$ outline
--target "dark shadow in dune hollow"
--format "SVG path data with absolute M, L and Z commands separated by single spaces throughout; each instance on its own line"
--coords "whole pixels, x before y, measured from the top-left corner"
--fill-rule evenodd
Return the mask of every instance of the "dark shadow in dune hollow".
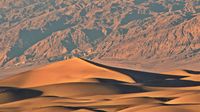
M 185 76 L 178 76 L 170 75 L 155 73 L 144 72 L 140 71 L 132 70 L 121 68 L 113 67 L 97 63 L 89 60 L 83 59 L 81 59 L 88 62 L 97 66 L 98 66 L 112 70 L 125 74 L 131 77 L 138 83 L 140 83 L 144 85 L 145 86 L 162 87 L 185 87 L 196 86 L 200 86 L 200 82 L 194 81 L 185 80 L 181 80 L 181 78 L 187 77 Z M 194 72 L 197 73 L 199 72 Z
M 110 85 L 116 87 L 118 90 L 119 88 L 119 90 L 121 94 L 132 93 L 146 92 L 148 91 L 144 89 L 140 86 L 134 85 L 128 85 L 121 81 L 113 80 L 114 79 L 109 79 L 97 78 L 98 81 L 102 83 Z
M 29 89 L 24 89 L 9 87 L 0 87 L 0 104 L 12 102 L 26 99 L 31 98 L 37 97 L 42 95 L 44 93 L 42 92 L 37 90 Z M 8 97 L 3 97 L 6 96 Z
M 188 70 L 183 70 L 187 72 L 187 73 L 199 75 L 198 74 L 200 75 L 200 71 L 196 71 Z
M 53 108 L 63 108 L 67 110 L 68 109 L 77 110 L 84 109 L 97 112 L 105 112 L 105 111 L 94 108 L 90 107 L 82 106 L 84 107 L 78 106 L 80 107 L 76 107 L 64 106 L 48 106 L 48 107 L 44 107 L 40 108 L 40 109 L 44 108 L 42 109 L 47 108 L 51 108 L 49 107 Z

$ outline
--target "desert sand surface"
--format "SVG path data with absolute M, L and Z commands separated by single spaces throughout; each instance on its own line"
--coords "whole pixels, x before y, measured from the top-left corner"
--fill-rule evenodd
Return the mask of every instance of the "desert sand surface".
M 0 80 L 0 112 L 200 112 L 200 72 L 188 70 L 177 70 L 160 73 L 153 73 L 133 70 L 113 67 L 100 64 L 86 60 L 77 58 L 73 58 L 68 60 L 49 64 L 44 66 L 8 77 Z

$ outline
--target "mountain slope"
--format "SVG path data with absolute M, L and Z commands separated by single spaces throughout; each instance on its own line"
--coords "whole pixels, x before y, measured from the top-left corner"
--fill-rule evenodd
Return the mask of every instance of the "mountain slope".
M 149 61 L 154 62 L 161 63 L 165 61 L 178 62 L 185 60 L 191 63 L 199 60 L 200 44 L 200 32 L 199 28 L 200 22 L 200 2 L 197 0 L 186 0 L 182 1 L 178 0 L 132 0 L 128 1 L 114 0 L 113 1 L 103 0 L 99 1 L 85 0 L 80 1 L 68 0 L 69 1 L 61 0 L 54 1 L 50 0 L 44 0 L 40 1 L 36 0 L 29 1 L 25 0 L 18 0 L 14 3 L 10 0 L 4 0 L 0 2 L 1 9 L 0 14 L 0 65 L 2 66 L 21 65 L 29 63 L 33 64 L 38 62 L 45 63 L 69 58 L 73 56 L 83 57 L 96 60 L 121 60 L 145 63 Z

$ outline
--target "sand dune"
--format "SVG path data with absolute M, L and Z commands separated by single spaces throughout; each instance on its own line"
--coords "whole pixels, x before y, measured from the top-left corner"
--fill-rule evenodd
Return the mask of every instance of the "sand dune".
M 168 102 L 166 103 L 169 104 L 199 104 L 200 98 L 200 94 L 189 94 L 191 95 L 186 95 L 175 99 Z
M 120 73 L 93 65 L 82 60 L 77 58 L 76 58 L 66 61 L 59 62 L 48 65 L 44 67 L 18 74 L 12 77 L 5 79 L 1 80 L 0 83 L 3 86 L 26 87 L 30 87 L 46 85 L 53 84 L 69 82 L 78 82 L 86 79 L 97 78 L 113 79 L 115 80 L 133 83 L 135 81 L 134 80 L 130 78 L 130 77 Z
M 162 73 L 151 73 L 126 69 L 111 67 L 86 60 L 75 58 L 70 60 L 54 63 L 22 73 L 0 80 L 0 112 L 162 112 L 199 112 L 198 108 L 200 108 L 200 91 L 199 72 L 186 70 L 178 70 Z
M 192 76 L 193 74 L 189 72 L 188 72 L 185 70 L 176 70 L 172 71 L 164 72 L 161 74 L 167 74 L 181 76 Z
M 162 112 L 160 111 L 165 112 L 196 112 L 200 111 L 196 109 L 197 110 L 191 109 L 188 107 L 187 106 L 185 107 L 182 105 L 178 106 L 161 106 L 155 107 L 144 109 L 137 111 L 134 112 Z M 192 107 L 194 108 L 197 106 Z M 197 108 L 199 107 L 198 105 Z M 131 112 L 130 110 L 129 112 Z

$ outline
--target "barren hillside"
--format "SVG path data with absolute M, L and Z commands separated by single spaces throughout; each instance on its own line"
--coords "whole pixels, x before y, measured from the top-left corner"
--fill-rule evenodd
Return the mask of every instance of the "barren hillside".
M 65 59 L 74 56 L 82 57 L 99 60 L 111 60 L 136 61 L 145 62 L 150 60 L 154 60 L 161 63 L 167 60 L 174 62 L 179 62 L 183 60 L 188 62 L 199 61 L 200 45 L 200 1 L 198 0 L 111 0 L 113 1 L 107 0 L 0 0 L 0 66 L 21 65 L 29 63 L 48 62 Z

